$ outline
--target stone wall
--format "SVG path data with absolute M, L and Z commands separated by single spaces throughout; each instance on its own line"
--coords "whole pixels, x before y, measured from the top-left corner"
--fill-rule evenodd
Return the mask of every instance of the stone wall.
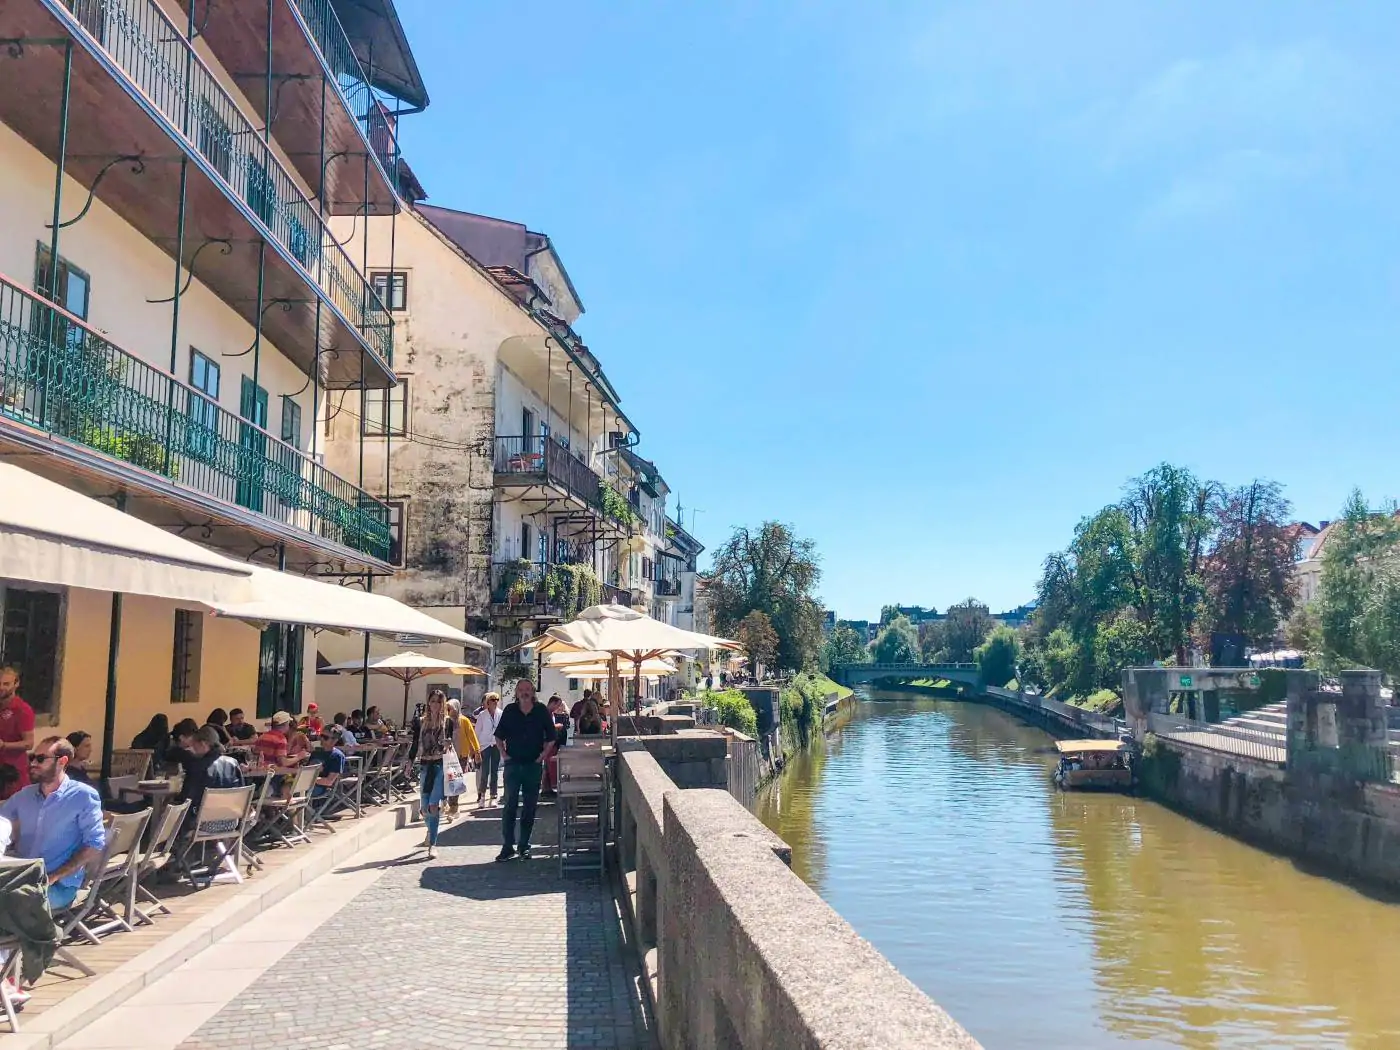
M 971 1050 L 979 1045 L 939 1007 L 900 974 L 789 869 L 790 850 L 725 791 L 677 789 L 649 753 L 633 750 L 619 755 L 620 869 L 628 886 L 636 943 L 648 962 L 661 1046 L 666 1050 L 835 1050 Z
M 693 730 L 664 735 L 651 735 L 619 738 L 618 745 L 621 751 L 644 750 L 652 755 L 664 773 L 676 786 L 684 788 L 727 788 L 729 782 L 728 765 L 728 740 L 723 734 L 706 730 Z
M 1361 783 L 1350 777 L 1281 770 L 1275 765 L 1179 742 L 1159 740 L 1143 756 L 1141 783 L 1146 793 L 1206 823 L 1259 846 L 1298 857 L 1353 879 L 1400 888 L 1400 790 L 1391 785 Z

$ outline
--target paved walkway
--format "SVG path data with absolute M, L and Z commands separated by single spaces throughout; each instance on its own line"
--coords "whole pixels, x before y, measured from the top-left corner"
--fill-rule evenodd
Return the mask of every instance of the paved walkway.
M 546 1050 L 579 1048 L 653 1050 L 650 1018 L 643 1009 L 634 954 L 626 943 L 610 884 L 599 876 L 560 876 L 552 850 L 538 848 L 531 862 L 492 863 L 499 846 L 499 810 L 463 818 L 443 831 L 436 862 L 419 849 L 421 825 L 398 832 L 269 909 L 246 927 L 205 951 L 61 1045 L 60 1050 L 371 1050 L 377 1048 L 491 1047 L 495 1050 Z M 553 810 L 544 808 L 534 838 L 547 844 L 552 834 Z

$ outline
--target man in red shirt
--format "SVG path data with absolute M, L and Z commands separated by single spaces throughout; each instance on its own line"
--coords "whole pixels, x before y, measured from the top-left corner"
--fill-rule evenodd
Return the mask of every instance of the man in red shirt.
M 0 762 L 15 768 L 19 776 L 18 782 L 10 789 L 9 795 L 29 784 L 28 767 L 28 755 L 34 746 L 34 732 L 35 718 L 33 710 L 17 693 L 20 680 L 19 672 L 13 666 L 2 666 L 0 670 Z
M 284 766 L 288 764 L 289 737 L 291 730 L 292 719 L 290 714 L 284 711 L 278 711 L 272 717 L 269 729 L 258 737 L 253 746 L 265 764 L 273 766 Z

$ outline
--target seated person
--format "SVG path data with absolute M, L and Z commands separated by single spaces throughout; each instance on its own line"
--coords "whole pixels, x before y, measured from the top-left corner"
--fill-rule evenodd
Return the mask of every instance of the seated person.
M 312 747 L 307 734 L 290 722 L 287 727 L 288 749 L 287 759 L 290 764 L 295 765 L 299 764 L 311 755 Z
M 69 777 L 65 771 L 74 754 L 72 744 L 60 737 L 49 737 L 39 742 L 29 758 L 30 784 L 0 805 L 0 815 L 17 829 L 16 856 L 43 859 L 48 878 L 50 911 L 58 911 L 71 905 L 83 883 L 85 868 L 100 856 L 107 841 L 98 791 Z
M 373 737 L 378 738 L 386 735 L 390 732 L 388 725 L 381 715 L 377 706 L 371 706 L 365 711 L 364 727 Z
M 205 725 L 213 727 L 218 735 L 220 744 L 226 748 L 230 743 L 231 738 L 227 730 L 228 714 L 221 708 L 216 708 L 211 711 L 206 720 Z
M 190 762 L 187 766 L 185 778 L 177 801 L 182 802 L 188 800 L 191 804 L 191 813 L 197 813 L 207 788 L 227 788 L 244 786 L 244 778 L 237 762 L 224 753 L 213 726 L 206 726 L 199 729 L 190 742 Z
M 298 721 L 298 727 L 307 733 L 311 738 L 318 738 L 325 725 L 318 712 L 318 705 L 312 701 L 308 706 L 307 713 Z
M 190 746 L 200 727 L 193 718 L 185 718 L 176 723 L 171 732 L 171 743 L 165 754 L 165 767 L 163 771 L 159 766 L 155 769 L 158 776 L 162 771 L 169 773 L 176 767 L 187 774 L 191 757 Z
M 353 747 L 359 745 L 358 735 L 348 728 L 347 717 L 344 712 L 338 712 L 334 717 L 333 724 L 339 732 L 339 746 L 344 747 Z
M 345 727 L 358 739 L 363 738 L 368 738 L 371 734 L 369 728 L 364 724 L 363 713 L 359 710 L 353 710 L 350 715 Z
M 230 711 L 228 724 L 226 728 L 232 742 L 237 743 L 251 743 L 258 735 L 255 727 L 246 721 L 244 711 L 238 707 Z
M 339 746 L 339 735 L 332 726 L 323 730 L 319 738 L 320 747 L 318 752 L 320 756 L 321 774 L 316 780 L 312 795 L 313 799 L 323 797 L 344 773 L 346 768 L 346 756 Z
M 258 736 L 253 746 L 256 754 L 264 764 L 284 768 L 288 767 L 289 737 L 292 719 L 288 712 L 278 711 L 272 717 L 267 731 Z
M 74 755 L 67 768 L 67 775 L 77 782 L 96 787 L 88 768 L 93 749 L 93 737 L 85 731 L 75 731 L 68 734 L 66 739 L 73 746 Z
M 165 760 L 165 753 L 171 742 L 168 717 L 161 712 L 152 717 L 147 726 L 133 738 L 130 746 L 133 750 L 152 750 L 152 765 L 158 772 Z

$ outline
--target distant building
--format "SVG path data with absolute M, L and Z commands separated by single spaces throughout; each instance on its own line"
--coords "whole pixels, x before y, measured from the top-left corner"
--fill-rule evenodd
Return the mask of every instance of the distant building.
M 1031 601 L 1010 611 L 994 614 L 993 619 L 1013 629 L 1018 629 L 1025 625 L 1031 615 L 1037 607 L 1037 601 Z
M 878 631 L 879 625 L 866 620 L 838 620 L 836 626 L 848 627 L 855 631 L 863 644 L 868 644 L 873 641 L 875 635 Z
M 826 609 L 823 615 L 823 634 L 829 636 L 835 628 L 837 624 L 836 614 L 835 610 Z
M 1323 554 L 1334 528 L 1334 523 L 1324 520 L 1316 528 L 1306 522 L 1296 522 L 1297 544 L 1295 555 L 1295 577 L 1298 587 L 1298 602 L 1303 605 L 1314 601 L 1319 596 Z

